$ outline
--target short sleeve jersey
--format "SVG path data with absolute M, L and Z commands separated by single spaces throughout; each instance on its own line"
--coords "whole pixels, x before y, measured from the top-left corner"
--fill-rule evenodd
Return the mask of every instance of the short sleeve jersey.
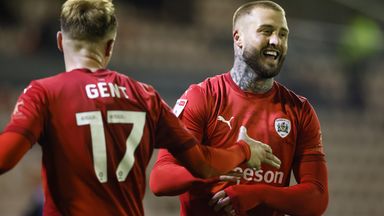
M 41 145 L 43 153 L 43 166 L 42 173 L 45 198 L 44 215 L 144 215 L 142 201 L 145 190 L 145 170 L 152 154 L 154 148 L 166 148 L 176 153 L 192 146 L 196 141 L 184 128 L 171 110 L 152 87 L 134 80 L 126 76 L 110 70 L 100 70 L 93 72 L 86 69 L 79 69 L 68 72 L 62 73 L 52 77 L 32 81 L 18 100 L 10 122 L 4 131 L 20 133 L 29 139 L 31 143 L 37 142 Z
M 294 163 L 307 160 L 323 160 L 324 155 L 321 138 L 320 124 L 314 110 L 307 99 L 294 93 L 275 81 L 271 90 L 264 94 L 255 94 L 242 91 L 233 81 L 229 72 L 208 79 L 197 85 L 191 85 L 177 102 L 174 108 L 174 113 L 179 116 L 191 133 L 204 145 L 222 148 L 226 148 L 237 140 L 240 126 L 246 127 L 248 135 L 254 139 L 270 145 L 274 153 L 282 162 L 280 169 L 263 164 L 260 170 L 256 170 L 245 165 L 235 168 L 235 170 L 242 173 L 240 184 L 268 184 L 276 186 L 288 186 L 290 182 L 290 174 Z M 181 215 L 200 215 L 205 212 L 209 215 L 216 215 L 207 204 L 214 193 L 226 187 L 229 183 L 220 183 L 212 187 L 196 188 L 180 196 L 181 206 Z M 273 210 L 262 205 L 254 209 L 255 214 L 250 215 L 276 215 Z

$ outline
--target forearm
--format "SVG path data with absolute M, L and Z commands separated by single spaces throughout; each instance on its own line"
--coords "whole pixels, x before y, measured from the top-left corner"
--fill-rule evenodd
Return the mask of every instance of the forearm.
M 228 149 L 218 149 L 197 145 L 176 156 L 180 160 L 182 160 L 184 165 L 191 168 L 189 170 L 182 165 L 167 151 L 163 149 L 159 150 L 158 158 L 150 174 L 150 188 L 153 193 L 158 196 L 169 196 L 181 194 L 189 190 L 194 186 L 198 186 L 201 184 L 211 183 L 218 180 L 218 175 L 226 173 L 231 170 L 236 166 L 248 159 L 249 155 L 247 144 L 243 143 L 234 146 Z M 197 176 L 202 176 L 206 179 L 195 177 Z M 193 175 L 190 170 L 194 173 L 197 175 Z
M 323 214 L 327 206 L 328 202 L 328 191 L 327 191 L 310 182 L 284 188 L 279 188 L 269 187 L 265 188 L 265 194 L 269 194 L 264 198 L 264 203 L 268 206 L 291 215 L 298 215 L 309 216 L 307 215 L 319 216 Z
M 249 210 L 260 204 L 264 204 L 271 208 L 290 215 L 306 215 L 304 216 L 313 215 L 322 215 L 327 206 L 328 200 L 328 193 L 325 191 L 321 191 L 318 187 L 311 183 L 303 183 L 303 184 L 287 187 L 276 187 L 268 185 L 254 185 L 250 186 L 242 185 L 234 188 L 233 193 L 230 189 L 226 191 L 229 196 L 234 193 L 243 195 L 235 202 L 231 203 L 242 212 Z
M 310 173 L 304 173 L 299 184 L 288 187 L 277 187 L 269 185 L 257 184 L 259 185 L 238 185 L 226 189 L 226 193 L 231 197 L 231 201 L 235 208 L 236 208 L 240 211 L 246 211 L 256 207 L 260 204 L 266 205 L 281 212 L 292 215 L 321 215 L 326 209 L 328 202 L 327 173 L 325 163 L 316 163 L 316 165 L 306 163 L 307 168 L 316 168 L 317 170 Z
M 208 178 L 219 175 L 224 174 L 230 171 L 239 165 L 249 160 L 250 154 L 250 150 L 248 145 L 245 142 L 241 141 L 240 142 L 227 149 L 223 149 L 213 148 L 201 145 L 197 145 L 179 154 L 174 156 L 196 176 L 203 178 Z
M 172 196 L 179 195 L 188 191 L 194 186 L 205 183 L 207 183 L 210 181 L 199 178 L 194 177 L 186 168 L 180 165 L 176 164 L 169 163 L 167 164 L 155 165 L 151 173 L 149 182 L 151 191 L 157 196 Z
M 30 149 L 31 145 L 28 140 L 24 136 L 17 133 L 9 132 L 7 132 L 0 135 L 0 174 L 2 174 L 13 168 L 26 152 Z

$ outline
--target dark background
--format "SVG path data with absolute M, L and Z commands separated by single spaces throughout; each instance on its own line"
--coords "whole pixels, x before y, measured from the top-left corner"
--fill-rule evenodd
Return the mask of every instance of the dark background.
M 338 216 L 347 215 L 384 215 L 384 176 L 381 166 L 384 162 L 384 144 L 381 140 L 384 129 L 383 100 L 384 85 L 383 64 L 384 36 L 384 1 L 375 0 L 321 0 L 299 0 L 283 1 L 275 1 L 285 8 L 290 31 L 288 56 L 278 80 L 298 93 L 308 98 L 318 113 L 322 125 L 324 146 L 327 154 L 329 173 L 330 202 L 326 215 Z M 119 23 L 119 32 L 110 68 L 123 73 L 154 86 L 171 106 L 190 84 L 199 82 L 207 77 L 226 72 L 231 68 L 233 60 L 233 47 L 231 33 L 231 19 L 236 8 L 247 1 L 242 0 L 115 0 Z M 59 29 L 59 14 L 62 1 L 54 0 L 16 0 L 10 1 L 0 0 L 0 127 L 4 126 L 8 120 L 18 96 L 22 90 L 31 80 L 56 74 L 65 70 L 61 53 L 56 48 L 56 33 Z M 42 201 L 39 193 L 41 154 L 38 145 L 32 149 L 15 169 L 0 177 L 0 215 L 26 215 L 35 202 Z M 147 215 L 178 215 L 178 207 L 177 198 L 156 198 L 148 192 L 145 201 Z

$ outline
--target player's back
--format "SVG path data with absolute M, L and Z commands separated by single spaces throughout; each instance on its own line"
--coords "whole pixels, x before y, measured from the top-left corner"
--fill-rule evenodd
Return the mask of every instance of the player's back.
M 41 145 L 43 150 L 43 177 L 46 199 L 44 214 L 51 215 L 60 212 L 65 215 L 143 215 L 141 203 L 145 190 L 145 169 L 151 156 L 154 146 L 154 133 L 159 112 L 159 97 L 151 87 L 133 80 L 125 76 L 109 70 L 100 70 L 94 73 L 85 69 L 80 69 L 32 82 L 30 88 L 40 93 L 35 95 L 44 106 L 40 111 L 43 116 L 41 133 L 38 141 Z

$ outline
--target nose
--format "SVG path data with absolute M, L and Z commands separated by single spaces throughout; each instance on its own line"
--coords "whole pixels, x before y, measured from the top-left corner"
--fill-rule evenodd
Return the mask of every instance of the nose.
M 279 36 L 275 33 L 271 35 L 269 39 L 269 44 L 271 45 L 275 45 L 275 46 L 279 45 L 280 41 L 280 40 Z

